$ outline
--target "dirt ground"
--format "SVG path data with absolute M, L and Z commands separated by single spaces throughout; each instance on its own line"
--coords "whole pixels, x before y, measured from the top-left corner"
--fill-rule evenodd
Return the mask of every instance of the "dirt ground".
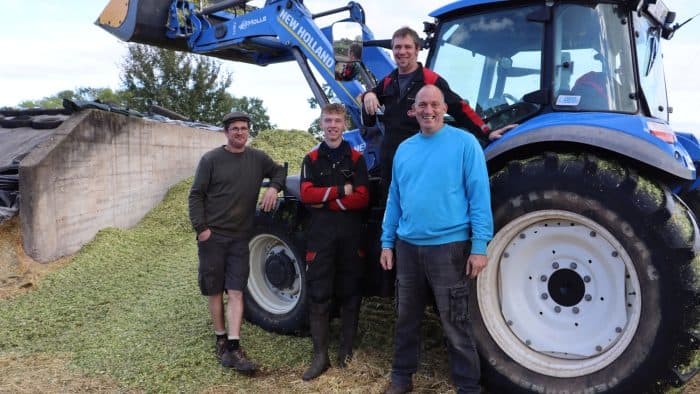
M 0 225 L 0 300 L 5 299 L 30 290 L 34 288 L 41 277 L 47 273 L 62 268 L 69 261 L 70 257 L 65 257 L 54 262 L 47 264 L 38 263 L 25 254 L 21 242 L 19 218 L 16 216 Z
M 35 354 L 27 356 L 21 356 L 13 354 L 0 355 L 0 393 L 32 393 L 37 392 L 50 393 L 129 392 L 107 377 L 86 377 L 78 371 L 69 369 L 67 361 L 59 356 L 50 356 L 43 354 Z M 49 272 L 60 269 L 70 262 L 70 257 L 66 257 L 51 263 L 43 264 L 34 261 L 24 253 L 21 242 L 19 219 L 15 217 L 0 225 L 0 301 L 33 290 L 42 276 Z M 333 378 L 334 368 L 328 374 L 328 380 L 324 379 L 317 385 L 302 384 L 298 387 L 287 387 L 274 386 L 278 379 L 273 377 L 263 378 L 259 388 L 265 390 L 265 384 L 271 391 L 302 392 L 325 392 L 338 377 Z M 367 375 L 377 375 L 376 371 L 360 370 L 368 364 L 358 362 L 344 374 L 349 372 L 361 379 L 367 379 Z M 683 389 L 683 394 L 700 394 L 700 374 Z M 443 392 L 450 390 L 448 386 L 430 388 L 429 392 Z M 335 392 L 356 391 L 346 386 L 335 387 Z M 204 392 L 222 392 L 222 387 L 204 388 Z M 370 391 L 379 392 L 382 387 L 371 387 Z M 362 354 L 357 354 L 358 361 L 362 360 Z M 298 374 L 300 371 L 290 371 L 290 374 Z
M 59 357 L 39 354 L 23 357 L 12 354 L 0 355 L 0 393 L 58 393 L 115 392 L 120 391 L 118 385 L 108 379 L 86 378 L 77 372 L 68 370 L 66 361 Z M 42 276 L 49 272 L 57 270 L 65 266 L 69 262 L 70 256 L 48 264 L 38 263 L 24 253 L 21 242 L 19 218 L 16 216 L 0 225 L 0 301 L 33 290 Z
M 0 393 L 67 393 L 124 392 L 117 384 L 106 378 L 88 378 L 81 375 L 77 372 L 66 369 L 67 361 L 60 357 L 38 354 L 24 357 L 11 354 L 0 357 Z

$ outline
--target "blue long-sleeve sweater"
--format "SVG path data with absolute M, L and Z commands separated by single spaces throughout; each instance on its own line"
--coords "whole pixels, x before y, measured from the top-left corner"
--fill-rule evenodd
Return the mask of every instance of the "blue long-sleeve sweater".
M 406 242 L 416 245 L 436 245 L 472 239 L 472 254 L 486 254 L 487 244 L 493 236 L 493 221 L 491 212 L 489 182 L 483 150 L 473 135 L 451 126 L 446 125 L 431 137 L 419 133 L 404 141 L 399 147 L 394 157 L 392 178 L 383 221 L 381 242 L 383 248 L 393 248 L 397 237 Z

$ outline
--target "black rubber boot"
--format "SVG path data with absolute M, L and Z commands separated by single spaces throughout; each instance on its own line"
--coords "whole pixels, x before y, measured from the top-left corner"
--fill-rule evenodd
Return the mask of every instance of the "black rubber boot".
M 338 368 L 345 368 L 347 363 L 352 357 L 353 342 L 357 331 L 361 300 L 361 296 L 352 296 L 343 300 L 341 307 L 341 333 L 340 344 L 338 352 Z
M 323 303 L 319 304 L 310 302 L 310 328 L 313 345 L 313 356 L 310 367 L 303 373 L 302 380 L 307 381 L 316 378 L 325 372 L 330 365 L 328 354 L 329 332 L 329 312 L 330 302 Z

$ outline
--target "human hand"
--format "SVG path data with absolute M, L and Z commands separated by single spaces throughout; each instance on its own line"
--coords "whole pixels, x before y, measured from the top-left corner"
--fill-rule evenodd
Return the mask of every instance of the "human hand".
M 384 270 L 391 270 L 393 266 L 393 250 L 391 249 L 383 248 L 380 257 L 380 264 Z
M 269 187 L 265 192 L 261 201 L 260 206 L 264 212 L 268 212 L 272 210 L 275 206 L 277 198 L 278 190 L 273 187 Z
M 501 128 L 494 130 L 488 134 L 488 137 L 489 141 L 493 141 L 502 137 L 504 133 L 518 126 L 520 124 L 510 124 Z
M 354 190 L 353 185 L 349 183 L 346 183 L 344 186 L 344 195 L 347 195 L 345 196 L 352 194 Z
M 465 274 L 471 278 L 476 278 L 481 271 L 487 266 L 488 260 L 486 255 L 472 254 L 469 257 L 466 265 Z
M 209 239 L 211 235 L 211 231 L 210 229 L 206 229 L 197 235 L 197 240 L 201 242 L 203 242 Z
M 376 95 L 374 92 L 367 92 L 364 96 L 363 100 L 366 112 L 370 115 L 376 115 L 377 111 L 380 106 L 380 104 Z

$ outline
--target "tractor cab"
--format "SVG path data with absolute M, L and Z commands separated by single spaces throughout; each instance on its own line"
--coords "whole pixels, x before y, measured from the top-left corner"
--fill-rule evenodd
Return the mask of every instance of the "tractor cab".
M 662 36 L 668 39 L 673 32 L 669 26 L 675 16 L 660 2 L 637 1 L 595 2 L 591 1 L 521 2 L 486 0 L 478 1 L 471 0 L 457 2 L 437 10 L 432 14 L 440 23 L 429 32 L 431 49 L 426 65 L 447 79 L 454 90 L 470 103 L 493 129 L 512 123 L 520 123 L 544 112 L 606 112 L 643 115 L 668 122 L 668 109 L 659 42 Z

